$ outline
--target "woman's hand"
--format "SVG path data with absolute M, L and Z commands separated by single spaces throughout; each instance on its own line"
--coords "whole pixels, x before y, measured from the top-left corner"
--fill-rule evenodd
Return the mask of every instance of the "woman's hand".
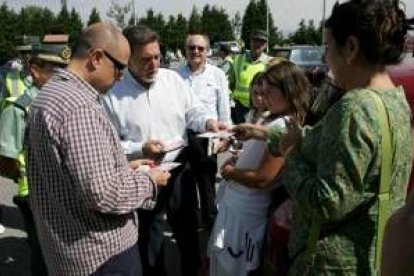
M 234 126 L 230 131 L 234 132 L 234 135 L 237 139 L 244 140 L 252 139 L 253 138 L 261 140 L 266 140 L 267 136 L 267 128 L 263 126 L 251 124 L 249 123 L 245 123 Z
M 128 163 L 129 167 L 133 169 L 137 169 L 141 166 L 144 165 L 151 166 L 149 167 L 154 166 L 154 161 L 149 159 L 135 159 L 137 160 L 133 160 Z
M 229 160 L 227 160 L 225 164 L 221 167 L 220 171 L 221 175 L 225 180 L 229 180 L 231 177 L 231 173 L 234 171 L 235 167 L 233 163 Z
M 294 147 L 300 142 L 301 138 L 301 129 L 298 123 L 294 120 L 288 120 L 290 121 L 286 121 L 287 133 L 281 137 L 280 141 L 279 142 L 279 150 L 282 156 L 286 158 Z

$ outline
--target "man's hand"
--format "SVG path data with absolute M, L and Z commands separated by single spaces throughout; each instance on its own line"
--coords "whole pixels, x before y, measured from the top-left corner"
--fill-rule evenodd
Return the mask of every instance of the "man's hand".
M 266 140 L 267 136 L 267 131 L 266 127 L 248 123 L 244 123 L 235 126 L 230 130 L 235 133 L 234 134 L 234 135 L 237 139 L 244 140 L 252 139 L 253 138 L 261 140 Z
M 228 129 L 228 127 L 225 123 L 218 121 L 217 121 L 213 119 L 208 119 L 206 123 L 206 131 L 217 132 Z
M 164 149 L 164 145 L 160 140 L 152 139 L 150 140 L 149 140 L 143 145 L 142 150 L 144 157 L 147 158 L 154 160 L 158 159 L 159 158 L 164 154 L 163 149 Z
M 171 175 L 169 172 L 163 170 L 155 169 L 154 169 L 149 172 L 152 178 L 156 183 L 159 186 L 166 186 Z
M 133 160 L 128 163 L 130 168 L 134 169 L 138 169 L 140 166 L 145 165 L 152 166 L 154 165 L 154 161 L 149 159 L 136 159 L 138 160 Z

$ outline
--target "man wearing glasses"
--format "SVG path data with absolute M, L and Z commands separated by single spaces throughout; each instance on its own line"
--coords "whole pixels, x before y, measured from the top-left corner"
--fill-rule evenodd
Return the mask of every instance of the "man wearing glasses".
M 160 47 L 158 34 L 146 26 L 132 26 L 124 30 L 124 34 L 128 40 L 132 51 L 128 69 L 125 73 L 123 80 L 115 85 L 105 99 L 105 104 L 108 114 L 118 131 L 124 151 L 129 158 L 150 158 L 161 164 L 168 159 L 182 164 L 171 171 L 171 178 L 167 187 L 160 190 L 156 207 L 153 211 L 139 210 L 139 242 L 145 276 L 166 275 L 163 258 L 163 215 L 165 211 L 181 252 L 182 268 L 182 275 L 197 276 L 201 261 L 198 245 L 196 209 L 197 205 L 195 182 L 189 169 L 186 128 L 199 132 L 209 131 L 217 131 L 223 125 L 216 121 L 216 117 L 207 112 L 181 77 L 175 72 L 171 70 L 160 68 Z
M 229 96 L 227 92 L 227 80 L 223 71 L 217 67 L 207 63 L 207 55 L 209 48 L 209 39 L 206 35 L 198 34 L 187 35 L 185 46 L 185 51 L 187 64 L 179 67 L 178 72 L 188 85 L 192 91 L 202 103 L 209 113 L 211 117 L 228 124 L 231 124 Z M 196 178 L 199 194 L 202 224 L 209 234 L 212 228 L 217 211 L 215 204 L 215 187 L 217 168 L 217 155 L 214 153 L 208 155 L 209 140 L 197 138 L 197 133 L 189 129 L 190 156 L 191 167 Z
M 49 82 L 44 85 L 32 104 L 29 113 L 27 136 L 27 172 L 30 194 L 30 201 L 40 243 L 49 275 L 141 275 L 141 267 L 137 242 L 138 232 L 135 210 L 139 208 L 154 208 L 158 185 L 165 185 L 170 173 L 157 170 L 146 172 L 135 170 L 137 163 L 128 163 L 122 150 L 118 136 L 107 117 L 99 99 L 122 76 L 130 55 L 128 42 L 117 27 L 104 23 L 96 23 L 88 27 L 81 35 L 70 62 L 66 70 L 58 69 Z

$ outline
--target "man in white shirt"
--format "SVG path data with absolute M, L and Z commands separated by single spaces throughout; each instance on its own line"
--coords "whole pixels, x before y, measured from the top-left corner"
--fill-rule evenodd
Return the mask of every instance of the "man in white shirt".
M 209 115 L 190 90 L 188 86 L 176 72 L 166 69 L 160 69 L 160 54 L 159 37 L 157 33 L 145 26 L 133 26 L 123 30 L 131 48 L 131 57 L 123 80 L 117 83 L 110 92 L 104 101 L 108 114 L 118 131 L 125 152 L 129 158 L 150 158 L 160 162 L 166 158 L 182 164 L 171 172 L 169 186 L 159 192 L 157 204 L 153 211 L 139 210 L 139 244 L 143 267 L 143 276 L 165 275 L 163 256 L 163 210 L 167 213 L 168 221 L 171 226 L 181 252 L 182 268 L 182 275 L 197 275 L 200 265 L 200 254 L 198 246 L 197 231 L 196 206 L 197 202 L 194 178 L 189 170 L 186 144 L 187 140 L 186 129 L 189 128 L 199 132 L 210 131 L 216 131 L 224 125 L 217 122 L 215 117 Z M 179 149 L 166 153 L 172 148 Z
M 185 44 L 185 51 L 187 64 L 180 66 L 177 71 L 182 77 L 207 110 L 210 116 L 222 122 L 231 123 L 229 96 L 227 92 L 227 80 L 223 71 L 217 67 L 207 63 L 207 54 L 209 50 L 209 39 L 206 35 L 198 34 L 192 34 L 187 36 Z M 197 138 L 197 133 L 190 129 L 189 131 L 190 153 L 190 164 L 196 178 L 198 187 L 201 209 L 201 218 L 205 228 L 209 233 L 212 228 L 217 210 L 215 204 L 215 184 L 217 169 L 217 154 L 207 155 L 208 139 L 203 139 Z

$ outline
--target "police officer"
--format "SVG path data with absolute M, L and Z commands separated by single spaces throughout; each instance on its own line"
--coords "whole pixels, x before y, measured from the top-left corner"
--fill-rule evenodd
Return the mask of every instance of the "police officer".
M 234 86 L 232 96 L 235 103 L 235 107 L 232 113 L 232 119 L 233 123 L 237 124 L 245 122 L 245 116 L 249 110 L 249 86 L 255 74 L 265 70 L 267 62 L 269 58 L 264 52 L 267 46 L 268 37 L 265 31 L 261 30 L 254 30 L 251 36 L 250 45 L 250 51 L 236 56 L 233 63 L 234 73 L 233 77 L 229 77 L 230 84 L 232 79 L 234 79 Z
M 32 79 L 28 71 L 28 61 L 33 44 L 39 43 L 40 41 L 38 36 L 27 36 L 25 35 L 16 37 L 18 45 L 16 48 L 19 56 L 7 62 L 0 70 L 0 104 L 2 100 L 8 97 L 17 97 L 21 95 L 24 91 L 32 85 Z
M 29 205 L 28 196 L 28 186 L 27 179 L 25 175 L 25 161 L 23 147 L 24 134 L 26 126 L 26 119 L 28 108 L 40 89 L 53 74 L 54 67 L 65 67 L 68 63 L 70 58 L 71 52 L 66 43 L 68 36 L 60 36 L 55 39 L 51 36 L 45 36 L 43 43 L 32 44 L 31 54 L 28 64 L 28 70 L 33 80 L 33 85 L 27 88 L 22 95 L 18 97 L 12 96 L 7 97 L 3 100 L 3 104 L 0 115 L 0 170 L 7 170 L 9 177 L 16 181 L 18 185 L 18 194 L 12 199 L 19 208 L 22 213 L 28 237 L 28 241 L 32 249 L 31 264 L 32 275 L 46 275 L 47 271 L 42 256 L 40 247 L 37 238 L 34 223 Z

